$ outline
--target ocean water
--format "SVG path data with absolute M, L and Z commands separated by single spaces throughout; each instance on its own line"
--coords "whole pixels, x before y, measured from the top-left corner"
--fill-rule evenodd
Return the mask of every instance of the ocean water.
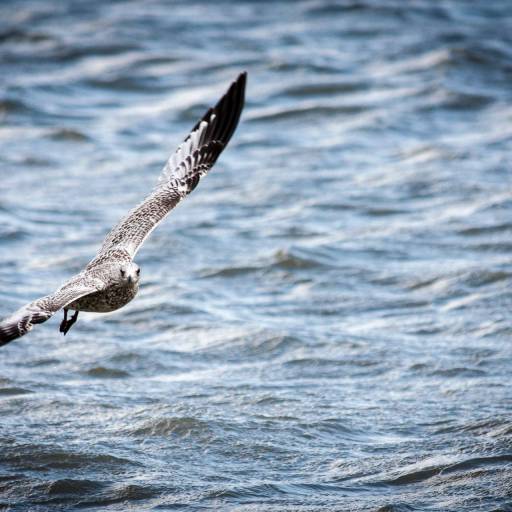
M 110 315 L 83 314 L 65 339 L 58 331 L 61 314 L 0 350 L 0 511 L 380 511 L 512 511 L 512 262 L 512 4 L 508 1 L 315 0 L 290 2 L 20 1 L 0 3 L 0 317 L 56 288 L 92 258 L 110 227 L 151 190 L 164 163 L 207 107 L 216 101 L 239 72 L 248 70 L 247 102 L 239 128 L 212 172 L 149 238 L 135 260 L 142 266 L 142 287 L 136 300 Z

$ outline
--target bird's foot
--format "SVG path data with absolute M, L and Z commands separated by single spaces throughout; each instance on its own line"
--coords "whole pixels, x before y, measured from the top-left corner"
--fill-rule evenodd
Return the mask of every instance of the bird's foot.
M 64 318 L 61 323 L 60 326 L 59 330 L 64 334 L 62 335 L 66 335 L 67 333 L 77 320 L 79 311 L 77 309 L 74 314 L 69 321 L 67 318 L 67 314 L 68 310 L 66 308 L 64 311 Z
M 59 331 L 64 333 L 65 335 L 65 328 L 67 323 L 67 319 L 68 309 L 64 309 L 64 317 L 60 325 Z

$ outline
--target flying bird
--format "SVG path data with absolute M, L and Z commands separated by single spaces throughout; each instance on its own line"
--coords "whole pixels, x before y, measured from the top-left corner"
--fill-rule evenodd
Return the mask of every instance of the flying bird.
M 133 260 L 142 243 L 175 206 L 196 187 L 199 181 L 212 167 L 231 138 L 237 126 L 244 104 L 246 75 L 244 71 L 231 85 L 226 93 L 213 108 L 209 109 L 193 128 L 188 136 L 166 163 L 153 191 L 109 232 L 96 256 L 81 272 L 71 278 L 54 293 L 38 299 L 26 305 L 0 323 L 0 346 L 26 334 L 37 324 L 45 322 L 60 310 L 64 309 L 64 317 L 60 325 L 60 331 L 65 335 L 77 320 L 80 311 L 103 313 L 118 310 L 134 298 L 139 289 L 140 268 Z M 75 313 L 68 319 L 69 309 Z

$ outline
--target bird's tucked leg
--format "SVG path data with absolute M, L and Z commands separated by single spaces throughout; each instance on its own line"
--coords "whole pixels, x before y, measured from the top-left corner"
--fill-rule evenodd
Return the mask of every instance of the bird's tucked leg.
M 79 311 L 77 309 L 74 314 L 69 321 L 67 318 L 68 311 L 65 307 L 64 312 L 64 318 L 61 323 L 60 326 L 60 332 L 62 332 L 65 336 L 67 333 L 77 320 Z
M 59 331 L 62 332 L 64 332 L 65 327 L 67 323 L 67 319 L 68 309 L 64 308 L 64 317 L 60 325 Z

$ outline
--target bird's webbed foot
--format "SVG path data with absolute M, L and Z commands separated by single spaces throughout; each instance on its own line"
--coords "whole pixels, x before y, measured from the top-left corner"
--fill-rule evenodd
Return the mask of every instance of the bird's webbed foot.
M 79 311 L 77 309 L 75 312 L 73 316 L 69 320 L 67 319 L 68 309 L 64 309 L 64 317 L 60 325 L 59 331 L 63 333 L 63 335 L 66 335 L 67 333 L 77 320 Z

